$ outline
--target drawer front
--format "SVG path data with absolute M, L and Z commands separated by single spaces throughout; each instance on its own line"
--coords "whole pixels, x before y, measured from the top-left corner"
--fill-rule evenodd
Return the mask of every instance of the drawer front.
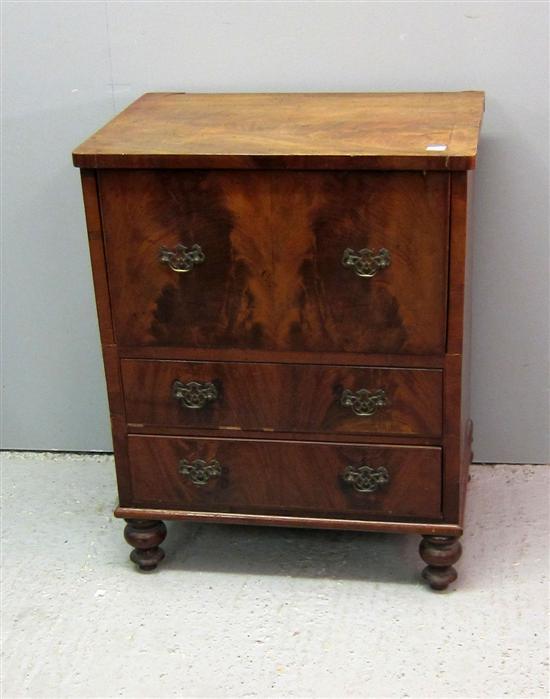
M 404 517 L 437 519 L 441 517 L 441 450 L 437 448 L 414 447 L 364 446 L 342 444 L 216 439 L 132 436 L 128 437 L 133 501 L 129 505 L 134 506 L 201 511 L 332 516 L 345 518 Z
M 140 426 L 281 431 L 279 432 L 406 435 L 439 437 L 442 427 L 442 372 L 438 370 L 396 369 L 259 363 L 255 364 L 241 363 L 135 360 L 122 360 L 122 371 L 128 423 Z
M 115 171 L 100 171 L 100 193 L 115 333 L 121 346 L 159 346 L 241 348 L 271 351 L 315 351 L 433 355 L 444 351 L 445 333 L 449 174 L 440 172 L 158 171 Z

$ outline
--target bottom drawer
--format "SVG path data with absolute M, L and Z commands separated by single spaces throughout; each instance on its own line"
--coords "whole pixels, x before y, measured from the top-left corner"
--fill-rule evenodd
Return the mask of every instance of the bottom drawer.
M 396 517 L 441 519 L 441 449 L 433 447 L 415 447 L 269 441 L 136 436 L 128 438 L 133 502 L 120 504 L 128 506 L 215 512 L 316 516 L 345 518 Z

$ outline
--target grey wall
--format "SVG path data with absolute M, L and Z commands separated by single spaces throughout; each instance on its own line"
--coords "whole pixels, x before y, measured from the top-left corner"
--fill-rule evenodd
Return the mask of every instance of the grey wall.
M 475 457 L 481 461 L 542 462 L 549 460 L 549 406 L 548 89 L 548 4 L 524 1 L 487 3 L 218 2 L 204 3 L 5 2 L 3 6 L 4 217 L 3 222 L 3 447 L 18 449 L 110 450 L 111 445 L 78 175 L 71 166 L 70 150 L 141 93 L 154 90 L 218 91 L 385 91 L 485 89 L 488 98 L 476 180 L 474 219 L 473 415 L 476 427 Z

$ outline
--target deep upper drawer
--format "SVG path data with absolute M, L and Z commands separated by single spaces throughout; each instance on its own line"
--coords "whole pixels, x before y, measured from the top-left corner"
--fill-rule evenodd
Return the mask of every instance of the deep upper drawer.
M 123 505 L 200 511 L 308 515 L 348 517 L 408 517 L 437 519 L 441 517 L 441 452 L 439 448 L 387 446 L 364 446 L 340 444 L 217 439 L 129 436 L 132 501 Z
M 99 185 L 115 334 L 120 346 L 159 346 L 243 348 L 271 351 L 315 351 L 433 355 L 444 352 L 445 334 L 449 174 L 441 172 L 213 171 L 114 171 L 100 171 Z
M 235 428 L 245 430 L 273 430 L 281 432 L 406 435 L 439 437 L 442 426 L 442 374 L 441 370 L 397 369 L 311 365 L 134 360 L 121 360 L 127 418 L 128 423 L 156 427 L 211 428 Z

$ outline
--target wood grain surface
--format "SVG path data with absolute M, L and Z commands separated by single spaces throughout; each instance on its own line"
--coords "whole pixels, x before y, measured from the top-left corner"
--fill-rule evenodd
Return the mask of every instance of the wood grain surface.
M 473 458 L 472 451 L 473 427 L 470 417 L 470 387 L 471 287 L 470 278 L 472 262 L 472 244 L 469 238 L 468 218 L 471 208 L 472 173 L 453 173 L 451 195 L 450 264 L 447 354 L 445 358 L 444 423 L 445 447 L 444 509 L 446 517 L 462 524 L 469 470 Z
M 239 430 L 264 430 L 281 432 L 402 435 L 436 437 L 442 433 L 442 371 L 436 370 L 396 369 L 311 365 L 197 362 L 146 361 L 122 360 L 122 369 L 127 419 L 130 424 L 150 427 L 209 428 Z M 217 388 L 218 397 L 200 409 L 187 408 L 172 396 L 172 386 L 176 380 L 183 382 L 211 383 Z M 385 390 L 387 405 L 378 407 L 372 415 L 356 415 L 352 408 L 343 406 L 341 400 L 344 389 L 356 392 L 362 388 L 372 391 Z
M 160 507 L 188 510 L 313 515 L 329 515 L 347 518 L 368 517 L 374 514 L 385 517 L 401 516 L 436 519 L 440 518 L 441 492 L 441 450 L 437 448 L 370 446 L 236 440 L 135 436 L 129 435 L 129 448 L 132 476 L 132 502 L 120 503 L 124 506 Z M 371 493 L 358 492 L 341 478 L 344 471 L 349 464 L 386 468 L 389 474 L 389 482 L 379 490 Z M 178 471 L 181 459 L 189 461 L 217 459 L 221 465 L 221 475 L 198 487 Z
M 160 346 L 277 351 L 440 355 L 445 349 L 449 177 L 447 173 L 218 172 L 142 171 L 101 171 L 100 176 L 103 221 L 116 339 L 121 346 Z M 371 278 L 363 278 L 341 263 L 345 249 L 388 249 L 392 263 Z M 177 244 L 201 246 L 206 260 L 186 274 L 178 274 L 158 261 L 161 247 L 173 250 Z
M 287 363 L 371 366 L 380 366 L 404 368 L 444 368 L 444 355 L 423 355 L 356 353 L 351 352 L 285 351 L 277 350 L 276 355 L 276 362 Z M 129 346 L 119 345 L 118 350 L 121 357 L 141 359 L 164 359 L 206 361 L 214 360 L 231 362 L 240 361 L 259 363 L 272 361 L 274 357 L 268 352 L 262 350 L 243 348 L 196 348 L 172 346 Z
M 103 168 L 278 168 L 381 169 L 458 170 L 474 168 L 479 131 L 484 107 L 484 94 L 480 92 L 433 93 L 227 94 L 150 93 L 144 95 L 74 151 L 73 162 L 80 167 Z
M 483 92 L 394 94 L 192 95 L 165 93 L 145 95 L 74 152 L 74 163 L 83 168 L 82 182 L 109 397 L 120 502 L 115 514 L 137 521 L 173 519 L 419 533 L 434 537 L 461 535 L 473 427 L 469 418 L 469 268 L 472 246 L 466 244 L 471 180 L 463 170 L 474 168 L 483 106 Z M 219 397 L 204 410 L 185 410 L 171 395 L 172 381 L 213 381 Z M 371 278 L 362 278 L 341 263 L 345 249 L 388 249 L 391 263 Z M 342 390 L 385 388 L 389 404 L 370 416 L 358 416 L 340 404 Z M 341 477 L 349 464 L 386 468 L 391 479 L 375 493 L 359 493 Z M 179 245 L 200 245 L 206 259 L 185 275 L 173 271 L 159 259 L 160 249 Z M 178 471 L 180 460 L 219 459 L 222 474 L 199 487 Z
M 127 445 L 127 431 L 122 383 L 118 350 L 114 338 L 108 276 L 107 272 L 97 176 L 97 172 L 92 170 L 81 170 L 81 179 L 85 214 L 99 327 L 108 398 L 111 427 L 119 496 L 123 498 L 128 497 L 130 481 L 128 468 Z
M 177 509 L 124 507 L 119 505 L 115 508 L 114 516 L 118 518 L 133 518 L 138 517 L 154 520 L 161 518 L 165 520 L 188 521 L 200 523 L 217 523 L 241 525 L 310 528 L 390 533 L 395 534 L 453 536 L 462 536 L 463 528 L 456 524 L 431 521 L 407 521 L 397 516 L 394 520 L 362 519 L 326 517 L 248 514 L 236 512 L 231 513 L 219 512 L 206 512 Z

